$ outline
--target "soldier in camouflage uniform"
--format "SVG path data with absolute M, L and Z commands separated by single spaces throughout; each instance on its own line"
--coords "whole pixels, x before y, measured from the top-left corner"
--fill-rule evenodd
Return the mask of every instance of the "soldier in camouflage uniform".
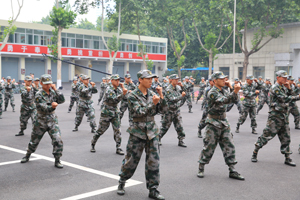
M 38 91 L 38 89 L 34 87 L 33 86 L 32 81 L 32 77 L 30 76 L 26 76 L 25 79 L 25 87 L 21 89 L 21 98 L 22 104 L 20 110 L 20 132 L 14 136 L 22 136 L 24 135 L 24 131 L 27 127 L 27 124 L 30 117 L 33 125 L 35 123 L 37 112 L 35 102 L 34 104 L 35 95 Z
M 144 148 L 146 155 L 145 167 L 146 185 L 149 192 L 149 198 L 161 200 L 165 199 L 159 192 L 157 189 L 160 183 L 159 162 L 160 158 L 159 151 L 159 129 L 155 123 L 154 116 L 159 112 L 163 115 L 167 110 L 167 103 L 163 96 L 161 87 L 156 87 L 159 97 L 150 89 L 153 77 L 157 77 L 148 70 L 143 70 L 136 73 L 140 83 L 138 88 L 131 93 L 128 98 L 129 105 L 128 107 L 131 119 L 130 125 L 127 131 L 130 134 L 126 150 L 126 155 L 122 163 L 121 170 L 119 174 L 120 178 L 117 192 L 120 196 L 125 194 L 124 186 L 126 181 L 132 177 L 136 169 L 142 155 Z
M 242 115 L 239 116 L 239 119 L 237 124 L 236 133 L 239 133 L 239 128 L 245 121 L 247 117 L 248 114 L 248 112 L 251 120 L 252 134 L 257 134 L 255 127 L 256 128 L 257 127 L 256 118 L 256 97 L 258 93 L 259 95 L 259 90 L 257 89 L 261 89 L 261 84 L 251 75 L 247 75 L 246 78 L 247 83 L 242 86 L 243 94 L 245 98 L 244 97 L 243 104 L 243 111 Z M 253 83 L 253 79 L 255 82 L 257 83 Z
M 82 78 L 82 83 L 78 86 L 79 98 L 78 105 L 76 110 L 75 127 L 72 132 L 78 131 L 78 128 L 81 123 L 84 114 L 86 114 L 90 123 L 91 131 L 93 133 L 95 133 L 96 126 L 95 117 L 95 111 L 93 107 L 92 93 L 93 94 L 94 94 L 98 92 L 97 87 L 95 87 L 95 83 L 93 82 L 89 83 L 89 79 L 91 79 L 86 75 L 84 75 L 80 78 Z
M 124 113 L 128 107 L 128 102 L 127 100 L 129 93 L 136 89 L 136 87 L 134 83 L 133 83 L 131 79 L 131 75 L 130 74 L 126 74 L 125 77 L 125 81 L 124 86 L 127 90 L 128 91 L 126 95 L 124 97 L 121 102 L 120 109 L 120 121 L 123 117 Z
M 107 86 L 107 78 L 105 77 L 102 78 L 102 83 L 100 85 L 100 89 L 98 103 L 97 105 L 99 105 L 101 100 L 102 100 L 103 96 L 105 92 L 105 90 Z
M 192 88 L 190 90 L 191 95 L 193 103 L 195 101 L 194 98 L 194 84 L 195 82 L 192 76 L 191 75 L 189 81 L 190 79 L 191 83 L 193 83 Z
M 289 109 L 288 107 L 289 113 L 290 115 L 291 113 L 294 117 L 295 129 L 300 129 L 299 124 L 300 119 L 300 115 L 298 107 L 295 101 L 291 101 L 289 104 Z M 290 77 L 289 75 L 288 80 L 289 83 L 294 96 L 298 96 L 299 92 L 298 91 L 299 89 L 294 82 L 294 79 L 291 75 Z
M 70 102 L 70 104 L 68 109 L 68 113 L 70 113 L 75 102 L 76 102 L 76 106 L 78 104 L 79 92 L 78 93 L 77 82 L 78 81 L 76 76 L 75 78 L 74 76 L 73 81 L 71 88 L 72 93 L 71 91 Z
M 185 83 L 184 81 L 183 85 L 186 89 L 186 96 L 185 96 L 189 110 L 189 113 L 192 113 L 192 104 L 190 90 L 193 86 L 195 84 L 190 81 L 188 76 L 185 77 Z
M 203 97 L 204 95 L 203 99 L 204 109 L 202 116 L 202 118 L 199 123 L 198 128 L 198 137 L 201 138 L 202 138 L 202 132 L 201 134 L 202 129 L 204 129 L 206 125 L 206 122 L 205 122 L 207 118 L 208 112 L 207 114 L 208 109 L 207 98 L 208 93 L 214 85 L 214 83 L 212 79 L 211 80 L 211 76 L 208 80 L 210 84 L 209 86 L 205 88 L 205 91 Z
M 2 119 L 2 111 L 3 97 L 2 91 L 4 88 L 1 82 L 0 83 L 0 119 Z
M 259 97 L 259 99 L 257 111 L 257 116 L 259 112 L 263 107 L 265 103 L 269 106 L 270 106 L 269 91 L 272 85 L 270 79 L 267 78 L 266 81 L 266 83 L 264 83 L 260 92 L 261 93 Z
M 9 101 L 10 99 L 10 103 L 13 109 L 13 112 L 15 112 L 14 106 L 15 108 L 14 99 L 14 94 L 13 90 L 15 87 L 15 80 L 14 78 L 12 82 L 10 76 L 7 77 L 7 83 L 6 81 L 4 86 L 5 90 L 5 107 L 4 111 L 7 111 L 7 109 Z
M 197 175 L 200 179 L 204 177 L 204 166 L 209 163 L 212 157 L 216 147 L 219 142 L 219 146 L 220 145 L 225 161 L 229 168 L 229 177 L 240 180 L 244 180 L 244 177 L 237 172 L 234 167 L 237 162 L 235 158 L 235 148 L 232 135 L 230 131 L 230 126 L 228 121 L 226 117 L 226 108 L 225 104 L 228 104 L 237 101 L 238 93 L 241 88 L 239 84 L 235 85 L 233 89 L 229 81 L 225 82 L 225 75 L 220 71 L 214 73 L 211 77 L 214 81 L 214 86 L 209 92 L 207 96 L 207 102 L 208 106 L 207 110 L 208 114 L 208 118 L 206 120 L 205 138 L 203 140 L 204 145 L 202 151 L 200 155 L 199 164 L 199 170 Z M 223 88 L 225 84 L 231 89 L 231 93 Z
M 285 164 L 292 166 L 296 166 L 296 165 L 289 156 L 293 153 L 290 149 L 290 133 L 288 111 L 288 104 L 293 101 L 297 101 L 300 100 L 300 95 L 294 96 L 294 92 L 291 88 L 287 80 L 288 75 L 286 71 L 282 70 L 276 72 L 277 82 L 271 87 L 270 92 L 270 110 L 268 116 L 268 120 L 266 126 L 263 131 L 263 134 L 260 136 L 255 144 L 255 148 L 251 160 L 253 162 L 257 162 L 257 155 L 259 150 L 268 143 L 268 141 L 275 137 L 277 134 L 280 141 L 281 145 L 280 149 L 281 153 L 285 155 Z
M 180 114 L 180 106 L 182 106 L 181 102 L 185 96 L 186 94 L 186 89 L 182 84 L 182 83 L 178 84 L 178 82 L 179 78 L 177 74 L 170 75 L 171 83 L 166 89 L 164 98 L 168 103 L 168 112 L 165 114 L 163 116 L 162 122 L 160 130 L 160 140 L 166 133 L 170 127 L 173 121 L 173 124 L 177 133 L 179 142 L 178 141 L 178 146 L 185 147 L 186 147 L 186 145 L 183 141 L 184 137 L 185 139 L 185 134 L 182 125 L 182 118 Z
M 109 128 L 111 122 L 113 128 L 114 134 L 114 139 L 116 143 L 116 153 L 120 155 L 124 155 L 124 151 L 120 148 L 121 144 L 120 120 L 118 105 L 119 102 L 123 99 L 127 92 L 127 90 L 122 83 L 120 83 L 120 78 L 118 74 L 116 74 L 111 76 L 111 84 L 108 85 L 105 92 L 102 106 L 101 107 L 101 111 L 98 129 L 94 135 L 92 140 L 91 143 L 91 152 L 96 152 L 95 147 L 95 145 L 100 136 L 104 134 L 107 129 Z M 120 89 L 119 84 L 121 87 Z
M 199 91 L 198 96 L 196 101 L 196 105 L 199 99 L 200 100 L 201 97 L 204 93 L 206 86 L 205 78 L 203 77 L 202 76 L 201 81 L 199 84 Z
M 235 102 L 231 104 L 230 103 L 227 107 L 227 111 L 225 112 L 229 112 L 232 108 L 234 105 L 235 104 L 236 104 L 240 115 L 242 114 L 243 110 L 242 104 L 241 103 L 239 93 L 238 96 L 239 97 L 237 101 L 238 102 Z M 234 87 L 234 85 L 240 83 L 241 86 L 241 83 L 239 79 L 237 78 L 236 77 L 234 83 L 232 83 L 232 87 Z
M 160 85 L 159 81 L 157 76 L 155 79 L 154 77 L 154 80 L 152 84 L 151 88 L 153 92 L 157 93 L 156 87 L 157 88 L 159 85 L 161 88 L 161 83 Z
M 165 94 L 165 91 L 166 89 L 169 85 L 170 84 L 168 79 L 165 77 L 164 76 L 163 81 L 162 86 L 161 86 L 163 90 L 163 94 Z
M 42 89 L 37 92 L 35 96 L 35 101 L 37 112 L 36 120 L 33 126 L 31 135 L 31 139 L 28 145 L 27 154 L 22 158 L 21 163 L 25 163 L 29 161 L 30 155 L 35 152 L 42 138 L 46 131 L 48 132 L 51 138 L 53 147 L 53 154 L 55 158 L 55 167 L 59 168 L 63 168 L 63 166 L 60 162 L 60 157 L 62 156 L 63 146 L 63 142 L 61 138 L 61 133 L 58 124 L 58 119 L 55 113 L 55 111 L 58 105 L 64 103 L 65 99 L 63 94 L 58 91 L 52 81 L 51 75 L 45 74 L 41 76 Z
M 42 88 L 42 87 L 40 83 L 40 79 L 38 78 L 33 79 L 34 81 L 34 85 L 37 90 L 43 89 Z M 34 76 L 34 75 L 33 74 L 33 76 Z

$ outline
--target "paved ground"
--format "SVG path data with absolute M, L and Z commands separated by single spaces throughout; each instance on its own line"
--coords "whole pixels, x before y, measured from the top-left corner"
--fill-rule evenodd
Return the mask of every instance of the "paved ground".
M 65 86 L 63 92 L 67 101 L 56 109 L 64 143 L 64 150 L 62 160 L 65 167 L 57 170 L 53 165 L 52 147 L 50 138 L 46 133 L 35 154 L 31 156 L 31 161 L 25 164 L 18 163 L 24 155 L 29 141 L 32 126 L 30 121 L 24 137 L 14 137 L 19 130 L 19 117 L 20 95 L 15 95 L 16 105 L 16 112 L 12 112 L 11 107 L 4 113 L 0 122 L 0 199 L 6 200 L 27 199 L 74 199 L 129 200 L 139 200 L 148 199 L 148 192 L 145 187 L 144 164 L 145 157 L 143 157 L 132 180 L 127 184 L 126 193 L 123 197 L 118 196 L 116 192 L 118 181 L 118 175 L 123 157 L 115 154 L 115 143 L 113 139 L 112 127 L 99 139 L 96 148 L 97 152 L 93 154 L 89 152 L 92 135 L 89 125 L 84 117 L 83 122 L 76 133 L 71 131 L 74 125 L 75 112 L 67 113 L 70 93 L 69 86 Z M 220 199 L 224 200 L 241 199 L 257 200 L 264 199 L 283 199 L 296 200 L 300 199 L 299 181 L 300 177 L 300 156 L 297 151 L 300 140 L 300 131 L 294 129 L 293 119 L 290 117 L 292 139 L 291 148 L 294 152 L 292 158 L 299 165 L 296 167 L 290 167 L 283 164 L 284 156 L 280 154 L 279 143 L 277 137 L 259 152 L 258 163 L 251 163 L 250 159 L 257 136 L 250 133 L 250 122 L 249 118 L 241 128 L 239 134 L 233 133 L 236 147 L 236 157 L 238 161 L 236 168 L 247 180 L 243 181 L 228 179 L 228 169 L 224 162 L 220 148 L 218 147 L 210 164 L 205 167 L 205 178 L 201 179 L 197 178 L 198 159 L 203 143 L 201 139 L 197 138 L 197 126 L 202 114 L 199 104 L 194 104 L 193 113 L 189 114 L 186 104 L 182 108 L 183 125 L 186 135 L 185 143 L 189 146 L 185 149 L 177 146 L 177 137 L 173 125 L 163 139 L 163 145 L 161 149 L 161 184 L 159 189 L 166 199 L 210 199 Z M 266 123 L 267 117 L 267 108 L 266 105 L 257 117 L 258 132 L 261 133 Z M 125 151 L 128 136 L 126 130 L 128 126 L 127 111 L 122 121 L 122 134 L 123 138 L 122 147 Z M 238 113 L 235 106 L 227 115 L 234 133 Z M 96 118 L 98 123 L 100 113 L 99 106 L 95 105 L 96 109 Z M 160 116 L 156 116 L 156 122 L 160 125 Z M 95 103 L 98 96 L 98 94 L 93 97 Z

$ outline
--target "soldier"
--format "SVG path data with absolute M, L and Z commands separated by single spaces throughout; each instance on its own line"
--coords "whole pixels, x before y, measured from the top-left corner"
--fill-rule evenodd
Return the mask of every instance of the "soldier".
M 102 100 L 103 96 L 105 92 L 105 90 L 107 86 L 107 78 L 105 77 L 102 78 L 102 83 L 100 85 L 100 89 L 101 89 L 99 93 L 99 94 L 98 104 L 96 105 L 99 105 L 101 100 Z
M 162 86 L 161 86 L 163 90 L 163 95 L 166 89 L 169 85 L 170 84 L 168 79 L 165 77 L 164 76 L 163 81 Z
M 4 111 L 7 111 L 7 109 L 9 101 L 10 99 L 10 103 L 13 109 L 13 112 L 15 112 L 14 106 L 15 108 L 14 99 L 14 94 L 13 90 L 15 87 L 15 80 L 14 78 L 12 82 L 10 76 L 7 76 L 7 83 L 6 81 L 4 86 L 5 90 L 5 107 Z
M 185 96 L 189 110 L 189 113 L 192 113 L 192 104 L 190 90 L 194 84 L 195 83 L 193 83 L 190 81 L 188 76 L 185 77 L 185 83 L 184 81 L 183 85 L 186 89 L 186 96 Z
M 207 95 L 208 93 L 214 85 L 214 83 L 212 79 L 211 80 L 211 76 L 208 80 L 210 84 L 210 86 L 206 87 L 205 90 L 203 97 L 204 110 L 203 112 L 201 121 L 199 122 L 198 129 L 198 137 L 201 138 L 202 138 L 202 132 L 201 134 L 202 129 L 204 129 L 206 125 L 206 122 L 205 122 L 207 118 L 208 113 L 206 112 L 208 112 Z
M 204 76 L 203 78 L 202 76 L 201 81 L 199 84 L 199 91 L 198 96 L 196 101 L 196 105 L 198 101 L 204 93 L 205 87 L 206 89 L 206 84 Z
M 60 157 L 62 156 L 63 146 L 63 142 L 61 138 L 61 133 L 58 124 L 58 119 L 55 113 L 56 107 L 60 104 L 64 103 L 65 99 L 63 94 L 58 91 L 52 81 L 51 75 L 47 74 L 41 75 L 41 81 L 42 89 L 37 92 L 35 96 L 35 101 L 37 112 L 36 120 L 33 126 L 30 143 L 29 141 L 26 155 L 22 158 L 21 163 L 25 163 L 29 161 L 30 155 L 35 152 L 42 138 L 47 130 L 52 140 L 53 150 L 53 154 L 55 158 L 55 167 L 59 168 L 63 168 L 63 166 L 60 162 Z
M 0 82 L 0 119 L 2 119 L 2 110 L 3 98 L 2 91 L 4 88 L 2 84 L 2 82 Z
M 119 174 L 120 178 L 117 194 L 124 195 L 125 191 L 124 189 L 126 180 L 130 179 L 133 175 L 142 155 L 144 148 L 146 153 L 145 172 L 147 189 L 149 190 L 149 198 L 162 200 L 166 199 L 157 190 L 160 182 L 159 163 L 160 154 L 159 156 L 159 130 L 155 123 L 154 116 L 159 112 L 163 114 L 167 111 L 167 103 L 163 96 L 161 87 L 159 86 L 156 88 L 159 95 L 158 97 L 151 89 L 152 78 L 157 76 L 152 74 L 150 70 L 143 70 L 136 73 L 140 83 L 138 88 L 131 93 L 128 98 L 129 105 L 128 107 L 131 119 L 130 125 L 127 131 L 130 134 L 126 150 L 126 155 L 122 163 L 121 170 Z
M 240 96 L 238 93 L 238 97 L 239 97 L 237 101 L 238 102 L 235 102 L 231 104 L 230 103 L 227 107 L 227 111 L 225 112 L 229 112 L 232 108 L 234 105 L 235 104 L 236 104 L 240 115 L 242 114 L 243 110 L 243 108 L 240 100 Z M 234 87 L 234 85 L 240 83 L 241 86 L 241 83 L 239 79 L 237 78 L 236 77 L 234 83 L 232 83 L 232 87 Z
M 129 93 L 136 89 L 136 85 L 132 82 L 131 77 L 131 75 L 130 74 L 126 74 L 125 77 L 125 81 L 124 86 L 127 90 L 128 91 L 126 95 L 124 97 L 121 102 L 120 109 L 120 121 L 123 117 L 124 113 L 128 107 L 128 102 L 127 100 Z
M 155 76 L 154 81 L 152 84 L 151 89 L 156 93 L 157 93 L 157 89 L 156 91 L 157 86 L 160 86 L 161 88 L 161 84 L 160 84 L 157 76 L 156 78 Z
M 39 90 L 43 88 L 42 87 L 40 84 L 40 79 L 38 78 L 34 78 L 36 79 L 32 79 L 34 80 L 34 84 L 35 88 Z M 34 76 L 34 75 L 33 74 L 33 76 Z
M 174 74 L 170 76 L 171 84 L 167 87 L 164 98 L 168 103 L 168 112 L 165 114 L 163 116 L 162 122 L 160 130 L 160 140 L 166 133 L 170 127 L 172 123 L 173 122 L 175 129 L 177 133 L 179 142 L 178 141 L 178 146 L 183 147 L 187 147 L 183 140 L 185 138 L 185 134 L 182 125 L 182 118 L 180 114 L 180 108 L 183 104 L 180 103 L 185 96 L 187 94 L 185 93 L 186 89 L 182 84 L 182 83 L 178 84 L 178 82 L 179 78 L 177 74 Z
M 76 102 L 76 106 L 78 104 L 79 92 L 78 93 L 77 82 L 78 81 L 76 76 L 75 78 L 74 76 L 73 80 L 72 87 L 71 85 L 72 90 L 70 98 L 70 104 L 68 109 L 68 113 L 70 113 L 75 102 Z
M 94 135 L 92 140 L 91 143 L 91 152 L 96 152 L 95 147 L 95 145 L 100 136 L 104 134 L 104 133 L 109 127 L 109 126 L 111 122 L 113 128 L 114 134 L 114 139 L 116 143 L 116 154 L 123 155 L 125 154 L 121 148 L 120 149 L 121 143 L 120 120 L 118 107 L 118 103 L 123 99 L 127 92 L 127 90 L 122 83 L 120 83 L 120 78 L 118 74 L 116 74 L 111 76 L 111 84 L 108 85 L 105 92 L 102 106 L 101 107 L 101 111 L 98 129 Z M 117 87 L 120 85 L 121 87 L 122 88 Z
M 276 78 L 277 80 L 275 84 L 271 86 L 270 93 L 270 110 L 268 116 L 268 120 L 266 126 L 263 131 L 263 134 L 260 136 L 255 144 L 255 148 L 251 160 L 253 162 L 257 162 L 257 155 L 259 150 L 268 143 L 268 141 L 275 137 L 277 134 L 280 141 L 281 145 L 280 149 L 281 153 L 285 155 L 285 164 L 291 166 L 297 166 L 290 157 L 291 152 L 290 147 L 290 133 L 288 111 L 288 103 L 300 100 L 300 95 L 293 96 L 293 92 L 287 80 L 288 75 L 286 71 L 281 70 L 276 72 Z
M 191 96 L 192 98 L 193 103 L 194 101 L 194 84 L 193 84 L 190 90 Z M 190 79 L 191 83 L 195 83 L 195 82 L 192 76 L 190 76 Z
M 267 82 L 263 84 L 260 94 L 258 106 L 257 111 L 257 116 L 259 112 L 263 107 L 265 103 L 270 107 L 270 104 L 269 91 L 272 85 L 271 82 L 271 80 L 267 78 L 266 81 Z
M 221 71 L 213 73 L 211 78 L 214 82 L 214 86 L 209 92 L 207 96 L 207 102 L 208 106 L 207 110 L 208 114 L 208 117 L 206 121 L 205 138 L 203 140 L 204 145 L 202 151 L 200 155 L 199 164 L 199 170 L 197 175 L 200 179 L 204 177 L 204 166 L 209 163 L 212 157 L 218 142 L 221 147 L 226 164 L 229 166 L 229 177 L 240 180 L 244 180 L 244 177 L 237 172 L 234 167 L 237 162 L 235 158 L 235 148 L 232 135 L 230 131 L 230 126 L 228 121 L 226 117 L 226 106 L 223 104 L 228 104 L 237 101 L 238 95 L 240 88 L 241 88 L 239 84 L 235 85 L 233 89 L 229 81 L 225 82 L 225 76 Z M 230 89 L 231 93 L 222 87 L 226 84 Z
M 78 131 L 78 128 L 81 123 L 84 114 L 86 114 L 88 118 L 88 122 L 90 122 L 91 132 L 95 133 L 96 126 L 95 117 L 95 111 L 93 107 L 92 93 L 93 94 L 94 94 L 98 92 L 97 87 L 95 87 L 95 83 L 93 82 L 89 83 L 89 79 L 91 79 L 86 75 L 84 75 L 80 78 L 82 78 L 82 83 L 78 86 L 79 98 L 78 105 L 76 110 L 75 127 L 72 132 Z
M 290 115 L 291 113 L 294 117 L 295 129 L 300 129 L 299 123 L 300 119 L 300 115 L 298 107 L 295 101 L 291 101 L 290 103 L 289 101 L 289 106 L 288 110 Z M 299 89 L 295 86 L 296 84 L 294 82 L 294 78 L 291 76 L 289 76 L 288 79 L 288 81 L 290 85 L 291 89 L 293 92 L 292 96 L 298 96 L 299 92 L 298 91 Z
M 30 117 L 33 125 L 35 123 L 37 112 L 35 102 L 34 104 L 35 95 L 38 91 L 39 90 L 34 87 L 33 88 L 32 80 L 32 76 L 26 76 L 24 82 L 25 80 L 25 87 L 21 89 L 21 96 L 22 104 L 20 110 L 20 132 L 14 136 L 22 136 L 24 135 L 24 131 L 27 127 L 27 124 Z
M 256 118 L 256 97 L 258 93 L 259 95 L 259 89 L 261 88 L 261 84 L 251 75 L 247 75 L 246 78 L 247 83 L 242 86 L 243 94 L 245 98 L 244 97 L 243 104 L 243 111 L 242 115 L 239 116 L 239 118 L 236 129 L 235 133 L 239 133 L 239 128 L 245 121 L 247 117 L 248 114 L 248 112 L 251 120 L 252 134 L 257 134 L 255 127 L 256 128 L 257 127 Z M 254 81 L 258 84 L 253 83 L 253 79 Z

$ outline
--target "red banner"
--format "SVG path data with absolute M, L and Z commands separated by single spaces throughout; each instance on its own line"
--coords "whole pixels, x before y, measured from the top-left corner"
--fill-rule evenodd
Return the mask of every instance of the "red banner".
M 63 47 L 62 50 L 62 56 L 79 57 L 103 58 L 109 58 L 109 52 L 106 50 L 81 49 L 75 48 L 67 48 Z M 7 43 L 9 44 L 6 44 L 2 51 L 3 52 L 14 53 L 35 54 L 41 54 L 43 53 L 48 54 L 50 53 L 48 47 L 44 46 L 26 45 L 17 44 L 13 44 Z M 136 60 L 142 60 L 142 57 L 137 57 L 138 53 L 134 52 L 117 52 L 117 59 Z M 166 61 L 166 55 L 162 54 L 148 54 L 145 56 L 151 60 L 160 61 Z

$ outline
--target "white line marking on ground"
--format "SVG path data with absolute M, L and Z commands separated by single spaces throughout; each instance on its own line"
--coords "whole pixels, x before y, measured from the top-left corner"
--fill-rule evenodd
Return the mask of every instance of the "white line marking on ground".
M 111 174 L 97 170 L 90 168 L 71 163 L 70 162 L 62 161 L 61 163 L 66 166 L 67 166 L 95 174 L 109 178 L 117 180 L 119 180 L 119 176 Z M 118 186 L 111 186 L 113 187 L 109 187 L 94 191 L 86 193 L 81 194 L 63 199 L 64 200 L 76 200 L 93 196 L 109 192 L 114 191 L 116 190 Z M 26 155 L 24 154 L 28 153 L 25 151 L 10 147 L 2 145 L 0 145 L 0 148 L 18 153 Z M 31 155 L 37 158 L 31 158 L 30 161 L 40 159 L 48 160 L 49 161 L 54 162 L 54 158 L 52 158 L 34 153 L 34 154 Z M 143 183 L 141 182 L 130 179 L 126 181 L 126 187 L 128 187 L 136 185 Z M 13 162 L 21 162 L 19 161 L 10 161 Z
M 20 163 L 20 160 L 18 160 L 14 161 L 4 162 L 0 163 L 0 166 L 11 164 Z M 32 158 L 29 160 L 38 160 L 42 158 L 40 158 Z

